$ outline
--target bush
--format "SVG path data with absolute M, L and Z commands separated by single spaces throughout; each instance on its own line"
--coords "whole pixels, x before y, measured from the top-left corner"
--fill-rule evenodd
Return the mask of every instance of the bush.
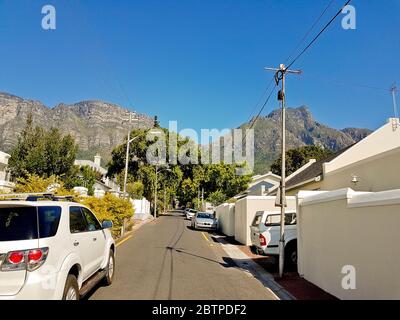
M 72 195 L 74 192 L 67 190 L 64 186 L 63 182 L 56 176 L 52 176 L 48 178 L 44 178 L 39 176 L 35 174 L 28 174 L 26 178 L 18 178 L 14 190 L 17 193 L 34 193 L 53 192 L 56 194 L 61 196 L 66 195 Z
M 210 194 L 207 200 L 212 203 L 213 206 L 217 206 L 223 203 L 227 200 L 227 197 L 222 191 L 218 190 Z
M 91 209 L 95 214 L 97 218 L 101 221 L 108 220 L 112 221 L 114 226 L 112 231 L 113 231 L 114 236 L 119 236 L 123 223 L 125 219 L 130 219 L 133 215 L 134 209 L 130 201 L 125 199 L 119 198 L 111 194 L 106 194 L 103 198 L 89 197 L 81 199 L 81 203 Z

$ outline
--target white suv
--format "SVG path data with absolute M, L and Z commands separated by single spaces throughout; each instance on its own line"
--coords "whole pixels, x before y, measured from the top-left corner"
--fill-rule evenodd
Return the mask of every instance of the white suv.
M 280 224 L 280 212 L 276 211 L 258 211 L 256 214 L 250 227 L 252 250 L 261 255 L 272 256 L 279 256 Z M 297 266 L 297 232 L 296 211 L 288 211 L 285 215 L 285 265 L 290 268 Z
M 104 221 L 102 226 L 93 213 L 86 207 L 74 202 L 50 201 L 37 201 L 0 201 L 0 300 L 21 299 L 25 300 L 29 299 L 54 299 L 77 300 L 89 292 L 101 279 L 109 286 L 113 279 L 115 267 L 115 243 L 109 229 L 113 224 L 109 221 Z

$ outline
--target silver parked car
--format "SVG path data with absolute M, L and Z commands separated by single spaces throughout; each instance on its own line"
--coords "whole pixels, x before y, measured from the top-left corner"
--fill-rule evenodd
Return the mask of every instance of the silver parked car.
M 213 230 L 217 230 L 218 224 L 218 222 L 214 215 L 215 214 L 204 212 L 197 212 L 195 216 L 193 217 L 191 221 L 191 225 L 193 229 L 202 229 Z

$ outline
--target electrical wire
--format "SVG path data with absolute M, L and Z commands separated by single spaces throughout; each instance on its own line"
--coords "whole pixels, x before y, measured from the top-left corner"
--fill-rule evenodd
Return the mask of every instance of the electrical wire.
M 300 46 L 306 39 L 311 32 L 318 23 L 320 21 L 327 11 L 332 5 L 336 0 L 331 0 L 319 16 L 309 29 L 306 32 L 299 42 L 297 44 L 288 57 L 285 61 L 285 63 L 290 60 L 293 55 Z
M 347 0 L 347 1 L 338 11 L 333 17 L 324 27 L 313 39 L 297 56 L 293 59 L 285 69 L 286 70 L 293 66 L 296 61 L 311 47 L 322 34 L 333 22 L 342 12 L 342 11 L 351 1 L 352 0 Z
M 331 0 L 316 20 L 306 32 L 299 42 L 297 44 L 285 61 L 286 62 L 292 57 L 294 53 L 304 41 L 328 10 L 335 1 L 336 0 Z M 254 126 L 256 122 L 259 118 L 266 105 L 270 99 L 277 86 L 276 82 L 275 85 L 268 96 L 258 113 L 255 117 L 250 116 L 250 122 L 251 120 L 250 126 L 247 130 L 251 130 Z M 341 11 L 342 9 L 339 12 L 322 31 L 318 34 L 316 38 L 313 39 L 312 43 L 307 46 L 305 50 L 299 55 L 296 58 L 291 64 L 292 65 L 311 45 L 319 36 L 333 21 Z M 272 84 L 275 79 L 273 76 L 262 96 L 263 97 L 267 91 L 268 91 Z M 243 138 L 242 143 L 247 138 L 247 131 Z M 342 7 L 344 8 L 351 0 L 350 0 Z M 257 104 L 258 105 L 259 101 Z

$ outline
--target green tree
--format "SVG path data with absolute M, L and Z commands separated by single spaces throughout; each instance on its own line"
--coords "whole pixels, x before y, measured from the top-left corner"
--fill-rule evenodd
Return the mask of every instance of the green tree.
M 293 149 L 286 151 L 286 174 L 287 176 L 291 174 L 300 168 L 304 165 L 311 159 L 316 159 L 317 161 L 323 159 L 332 154 L 332 151 L 322 148 L 318 146 L 305 146 Z M 274 174 L 281 175 L 281 167 L 282 157 L 278 157 L 271 166 L 271 170 Z
M 68 175 L 64 179 L 65 185 L 68 189 L 72 189 L 75 187 L 79 186 L 88 188 L 88 195 L 94 195 L 94 186 L 95 182 L 101 180 L 101 175 L 99 172 L 95 171 L 89 166 L 76 166 L 74 165 Z
M 216 164 L 187 164 L 183 165 L 179 163 L 175 165 L 169 165 L 169 171 L 163 170 L 159 172 L 157 181 L 158 199 L 157 205 L 161 208 L 176 199 L 182 206 L 188 206 L 197 203 L 198 194 L 200 190 L 204 189 L 204 198 L 217 191 L 223 192 L 226 199 L 230 198 L 246 189 L 251 179 L 250 175 L 237 175 L 237 169 L 242 166 L 234 164 L 228 164 L 224 163 Z M 147 131 L 137 130 L 132 132 L 132 137 L 139 137 L 131 143 L 130 150 L 130 160 L 128 164 L 129 182 L 140 181 L 143 185 L 143 196 L 152 202 L 154 201 L 155 187 L 155 166 L 147 162 L 146 154 L 148 149 L 154 142 L 146 140 Z M 108 170 L 108 176 L 113 177 L 113 176 L 122 177 L 124 172 L 125 162 L 126 142 L 115 148 L 112 153 L 112 159 L 109 163 Z M 195 143 L 187 138 L 182 137 L 178 137 L 177 144 L 178 154 L 187 152 L 187 147 L 189 143 Z M 201 159 L 201 148 L 194 144 L 194 148 L 196 152 L 195 156 Z M 161 129 L 165 134 L 166 141 L 169 141 L 171 133 L 166 129 Z M 167 143 L 166 149 L 167 163 L 169 162 L 169 155 L 170 147 Z
M 134 199 L 141 199 L 143 198 L 144 190 L 144 186 L 142 182 L 140 181 L 134 181 L 136 182 L 131 182 L 127 183 L 126 190 L 130 197 Z
M 208 196 L 207 200 L 212 203 L 213 206 L 217 206 L 225 202 L 228 198 L 224 193 L 222 190 L 218 190 L 212 193 Z
M 38 126 L 33 126 L 32 115 L 28 115 L 26 125 L 18 139 L 17 145 L 11 152 L 11 156 L 9 160 L 9 167 L 11 174 L 15 177 L 26 177 L 30 174 L 35 174 L 39 176 L 48 177 L 53 175 L 60 176 L 64 176 L 70 173 L 74 163 L 78 147 L 71 135 L 62 135 L 58 128 L 52 128 L 47 131 Z

